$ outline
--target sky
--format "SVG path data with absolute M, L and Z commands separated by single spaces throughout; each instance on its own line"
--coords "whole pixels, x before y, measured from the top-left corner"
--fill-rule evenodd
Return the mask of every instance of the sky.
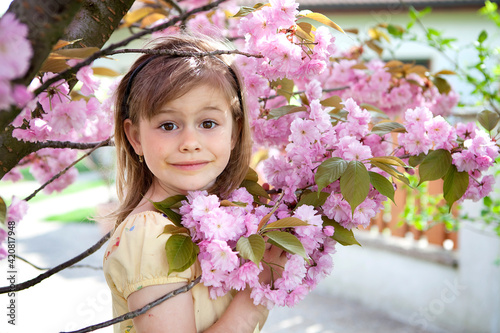
M 9 6 L 12 1 L 13 0 L 1 0 L 0 3 L 0 16 L 4 14 L 7 10 Z

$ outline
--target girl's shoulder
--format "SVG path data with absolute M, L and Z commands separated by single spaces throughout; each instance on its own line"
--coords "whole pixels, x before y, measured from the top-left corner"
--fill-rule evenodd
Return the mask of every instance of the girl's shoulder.
M 164 234 L 164 229 L 166 225 L 173 224 L 164 214 L 156 211 L 142 211 L 130 214 L 114 231 L 109 240 L 105 256 L 105 260 L 116 251 L 125 253 L 125 256 L 129 256 L 129 253 L 144 248 L 148 248 L 160 242 L 164 248 L 167 234 Z
M 125 229 L 129 229 L 136 225 L 146 225 L 150 226 L 172 224 L 166 215 L 160 212 L 151 210 L 144 210 L 146 211 L 133 212 L 125 218 L 121 224 L 116 228 L 115 232 L 121 229 L 122 233 Z

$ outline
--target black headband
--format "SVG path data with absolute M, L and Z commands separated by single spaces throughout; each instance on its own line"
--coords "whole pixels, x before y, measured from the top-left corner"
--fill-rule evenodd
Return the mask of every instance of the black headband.
M 130 76 L 126 87 L 122 103 L 122 107 L 123 119 L 125 119 L 129 118 L 128 101 L 131 90 L 132 84 L 135 77 L 147 64 L 158 57 L 158 55 L 153 55 L 147 59 L 142 63 L 138 66 L 135 69 Z
M 142 63 L 136 67 L 130 76 L 127 84 L 122 102 L 122 107 L 123 119 L 129 118 L 128 101 L 132 86 L 133 80 L 142 69 L 149 63 L 153 60 L 159 57 L 159 55 L 153 55 L 147 59 Z M 243 108 L 243 104 L 240 83 L 236 74 L 234 70 L 221 59 L 217 57 L 214 58 L 218 60 L 225 65 L 228 69 L 236 84 L 238 100 L 241 108 Z

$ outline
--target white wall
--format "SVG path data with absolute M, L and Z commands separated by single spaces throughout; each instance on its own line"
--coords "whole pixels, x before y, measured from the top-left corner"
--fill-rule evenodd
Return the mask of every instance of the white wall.
M 461 333 L 500 333 L 500 266 L 496 261 L 500 259 L 500 238 L 477 224 L 465 223 L 460 232 L 460 249 L 458 253 L 459 267 L 455 268 L 368 246 L 360 247 L 355 246 L 345 247 L 339 246 L 338 251 L 334 256 L 334 273 L 320 284 L 319 288 L 325 293 L 352 298 L 372 307 L 382 310 L 411 325 L 427 331 Z M 358 232 L 358 239 L 363 245 L 363 239 L 370 238 L 369 234 Z

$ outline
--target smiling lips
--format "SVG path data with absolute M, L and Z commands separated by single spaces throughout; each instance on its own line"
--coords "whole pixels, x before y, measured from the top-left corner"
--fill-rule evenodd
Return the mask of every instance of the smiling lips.
M 171 165 L 176 168 L 181 170 L 190 171 L 195 171 L 201 169 L 209 163 L 209 161 L 188 161 L 184 162 L 172 163 Z

